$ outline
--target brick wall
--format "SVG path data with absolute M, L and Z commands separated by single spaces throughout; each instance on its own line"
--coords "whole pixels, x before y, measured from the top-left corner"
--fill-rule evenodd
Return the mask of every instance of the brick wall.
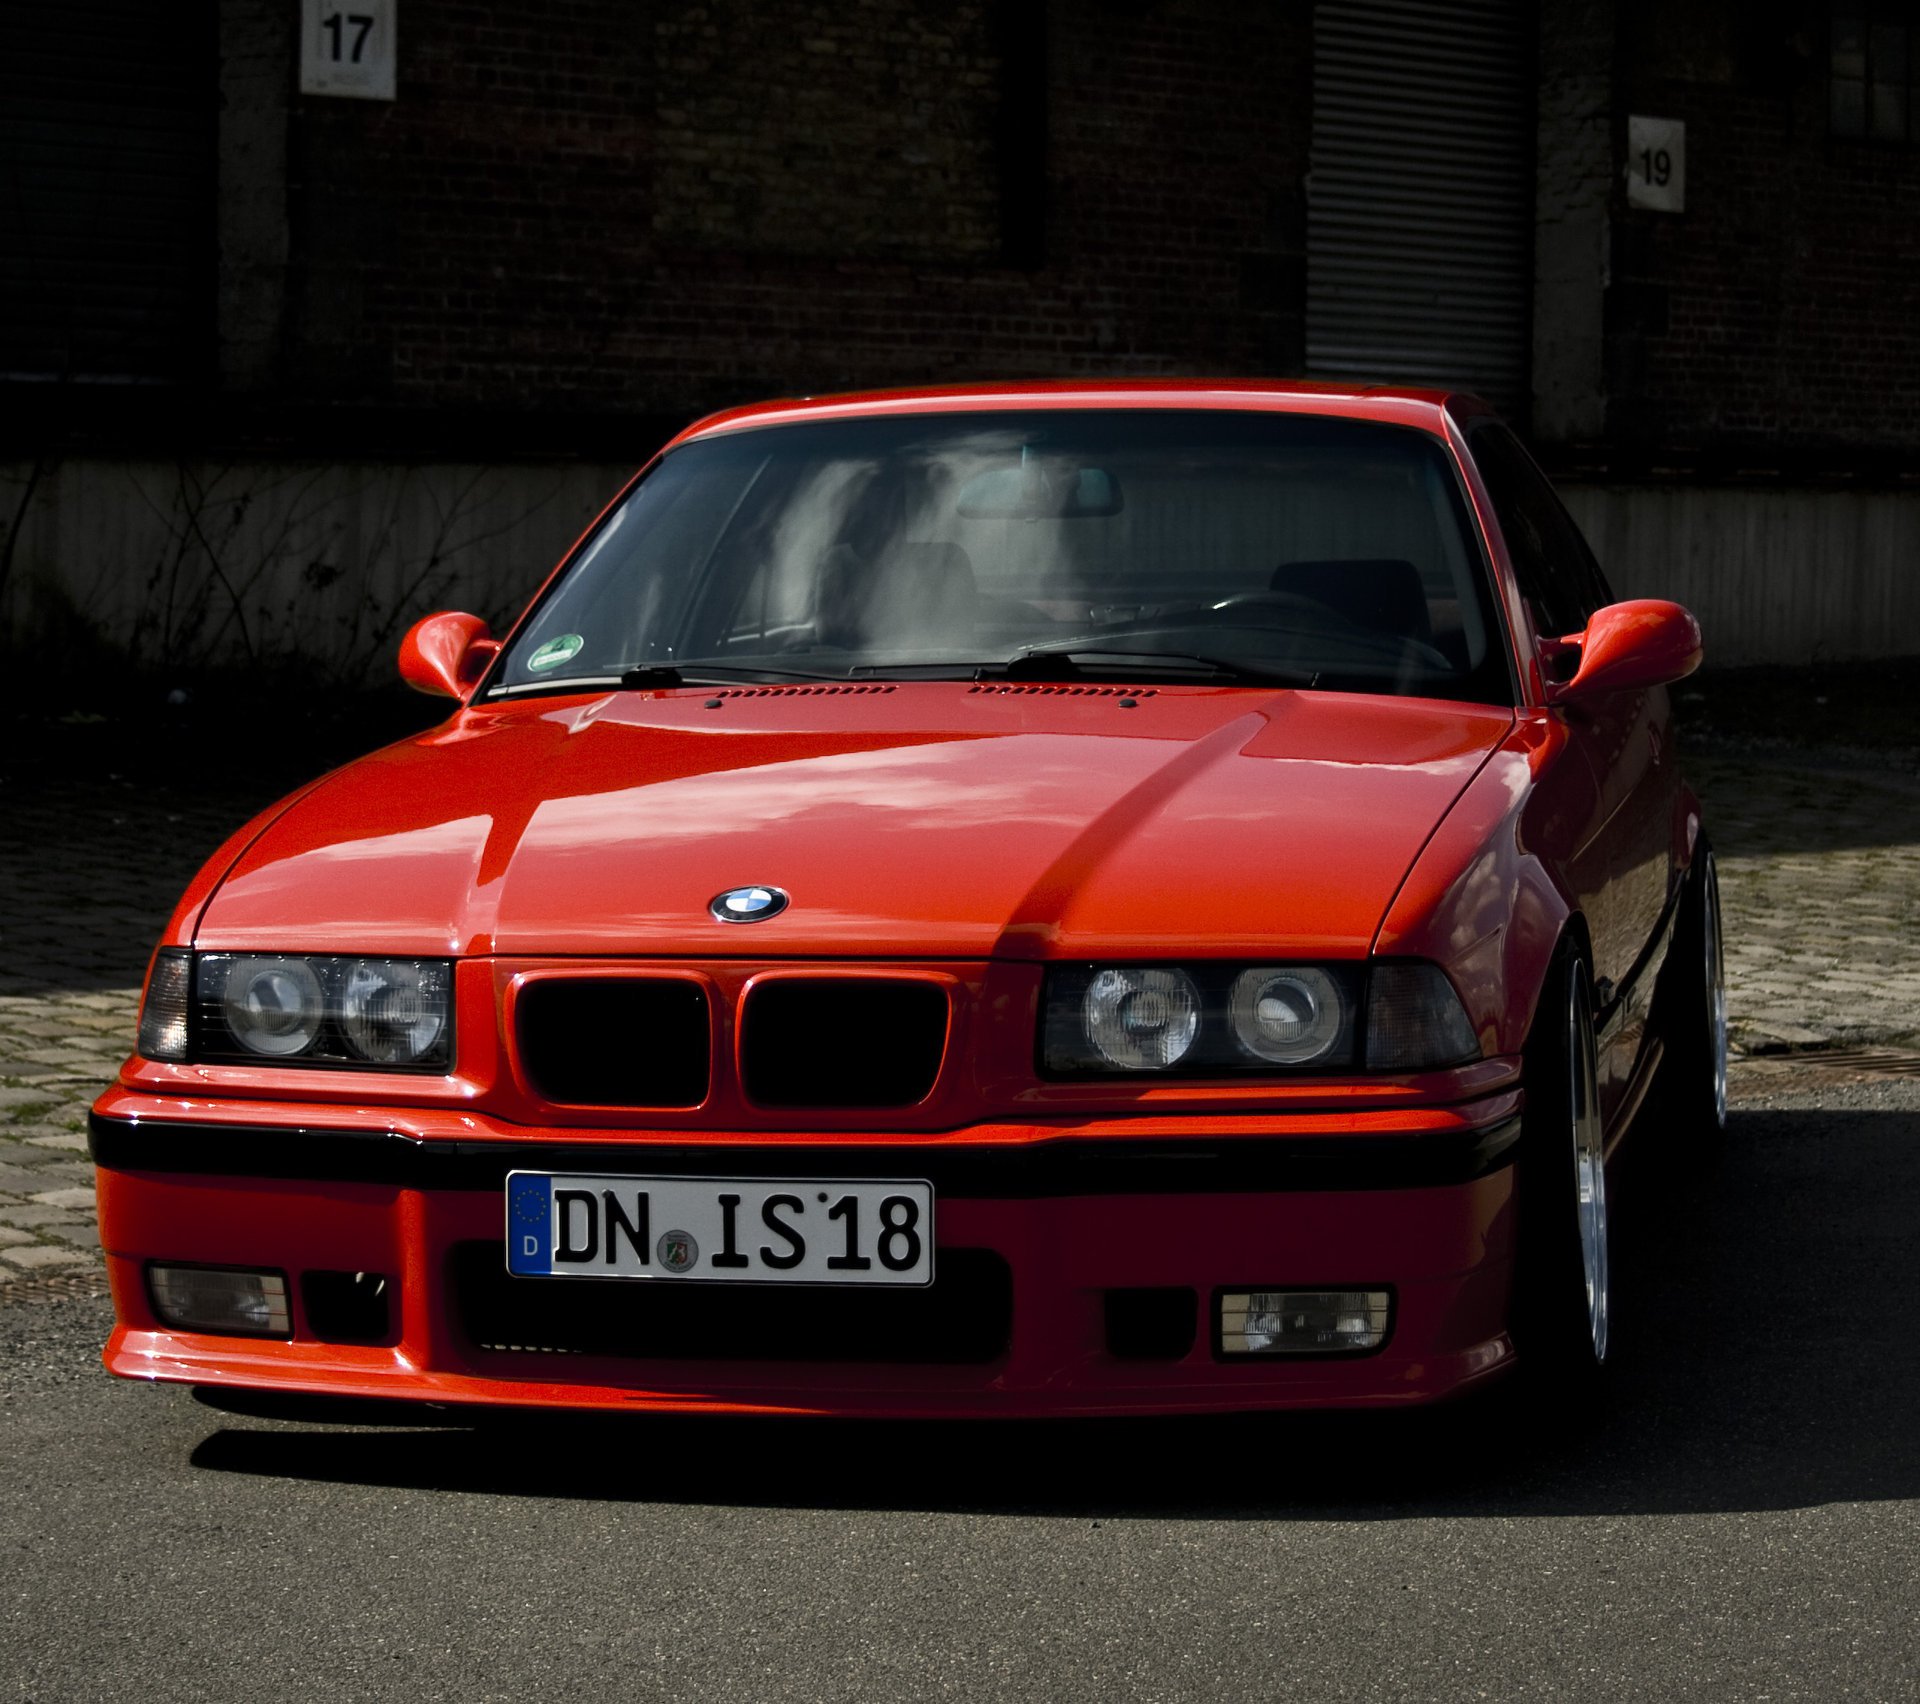
M 655 108 L 656 234 L 668 248 L 989 264 L 1000 257 L 1003 237 L 996 147 L 1005 92 L 1002 57 L 989 6 L 957 4 L 943 11 L 904 7 L 895 0 L 798 0 L 770 15 L 765 7 L 722 3 L 664 11 L 653 26 L 658 81 Z
M 1300 193 L 1309 127 L 1310 9 L 1298 0 L 834 0 L 668 0 L 642 9 L 620 0 L 411 0 L 401 13 L 399 99 L 392 104 L 291 97 L 287 113 L 286 258 L 277 313 L 230 301 L 235 325 L 279 324 L 278 358 L 248 367 L 259 389 L 288 400 L 354 404 L 679 414 L 767 392 L 999 375 L 1129 371 L 1293 371 L 1301 341 Z M 228 30 L 279 12 L 283 0 L 224 0 Z
M 1768 459 L 1780 450 L 1920 450 L 1920 144 L 1891 145 L 1836 138 L 1827 133 L 1825 9 L 1775 0 L 1752 9 L 1622 7 L 1625 110 L 1685 119 L 1688 127 L 1686 211 L 1678 216 L 1616 208 L 1606 318 L 1609 433 L 1622 445 Z

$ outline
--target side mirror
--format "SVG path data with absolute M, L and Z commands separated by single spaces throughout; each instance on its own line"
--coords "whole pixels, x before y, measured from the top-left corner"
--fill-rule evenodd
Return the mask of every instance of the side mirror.
M 1579 665 L 1569 681 L 1549 687 L 1549 701 L 1555 703 L 1586 702 L 1619 692 L 1642 690 L 1674 682 L 1694 672 L 1702 658 L 1702 639 L 1698 622 L 1684 607 L 1666 600 L 1640 599 L 1609 605 L 1593 613 L 1583 634 L 1560 640 L 1561 647 L 1579 647 Z
M 490 637 L 488 624 L 477 616 L 458 612 L 439 612 L 420 619 L 404 636 L 399 651 L 399 671 L 403 680 L 416 691 L 464 700 L 478 682 L 490 660 L 499 652 L 499 643 Z

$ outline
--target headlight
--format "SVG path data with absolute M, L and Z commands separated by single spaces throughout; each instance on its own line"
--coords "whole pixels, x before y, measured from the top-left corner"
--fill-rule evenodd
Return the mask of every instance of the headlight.
M 1361 965 L 1297 966 L 1192 963 L 1185 965 L 1091 966 L 1063 967 L 1048 973 L 1041 1052 L 1043 1071 L 1054 1076 L 1176 1071 L 1186 1075 L 1217 1075 L 1311 1066 L 1323 1070 L 1352 1069 Z
M 452 1067 L 452 968 L 446 960 L 282 954 L 192 954 L 170 948 L 157 958 L 141 1018 L 139 1052 L 152 1059 L 369 1067 L 444 1072 Z
M 1417 961 L 1375 963 L 1369 978 L 1366 1060 L 1368 1070 L 1407 1071 L 1444 1068 L 1481 1057 L 1481 1050 L 1466 1011 L 1451 981 L 1436 964 Z
M 1112 1065 L 1124 1069 L 1164 1069 L 1178 1064 L 1191 1049 L 1199 1029 L 1200 999 L 1192 978 L 1176 968 L 1105 969 L 1094 975 L 1081 1000 L 1084 1033 L 1100 1056 Z
M 229 961 L 223 987 L 222 1014 L 231 1037 L 245 1050 L 269 1057 L 284 1058 L 307 1052 L 318 1038 L 325 1015 L 325 1000 L 317 974 L 308 961 L 290 958 L 237 957 Z
M 1401 1072 L 1447 1068 L 1481 1057 L 1477 1039 L 1454 985 L 1437 965 L 1420 960 L 1256 965 L 1207 963 L 1058 967 L 1047 972 L 1040 1053 L 1043 1073 L 1056 1077 L 1165 1072 L 1191 1076 L 1224 1076 L 1281 1070 L 1335 1073 L 1363 1068 L 1360 1014 L 1365 1009 L 1364 1069 Z
M 341 1022 L 349 1044 L 360 1057 L 372 1062 L 412 1064 L 431 1054 L 446 1025 L 447 1009 L 445 966 L 431 961 L 354 959 L 344 967 L 341 991 Z
M 1345 1014 L 1338 987 L 1327 972 L 1312 966 L 1281 969 L 1255 969 L 1244 972 L 1234 980 L 1230 997 L 1230 1017 L 1237 1041 L 1256 1058 L 1284 1065 L 1306 1064 L 1327 1054 L 1338 1039 Z

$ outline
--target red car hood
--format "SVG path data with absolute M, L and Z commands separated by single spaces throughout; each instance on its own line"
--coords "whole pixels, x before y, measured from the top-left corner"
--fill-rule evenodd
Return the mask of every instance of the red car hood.
M 201 917 L 196 939 L 205 948 L 449 953 L 1050 957 L 1363 954 L 1417 851 L 1513 719 L 1507 709 L 1337 694 L 1186 687 L 1139 689 L 922 683 L 556 698 L 480 710 L 348 766 L 290 805 L 236 862 Z M 708 902 L 728 887 L 778 885 L 792 896 L 785 913 L 749 927 L 710 920 Z

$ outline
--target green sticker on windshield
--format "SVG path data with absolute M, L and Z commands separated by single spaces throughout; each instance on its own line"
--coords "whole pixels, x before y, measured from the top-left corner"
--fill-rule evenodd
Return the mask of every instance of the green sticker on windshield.
M 557 636 L 539 645 L 528 658 L 526 666 L 531 671 L 542 671 L 562 665 L 577 656 L 584 646 L 583 636 L 569 633 Z

